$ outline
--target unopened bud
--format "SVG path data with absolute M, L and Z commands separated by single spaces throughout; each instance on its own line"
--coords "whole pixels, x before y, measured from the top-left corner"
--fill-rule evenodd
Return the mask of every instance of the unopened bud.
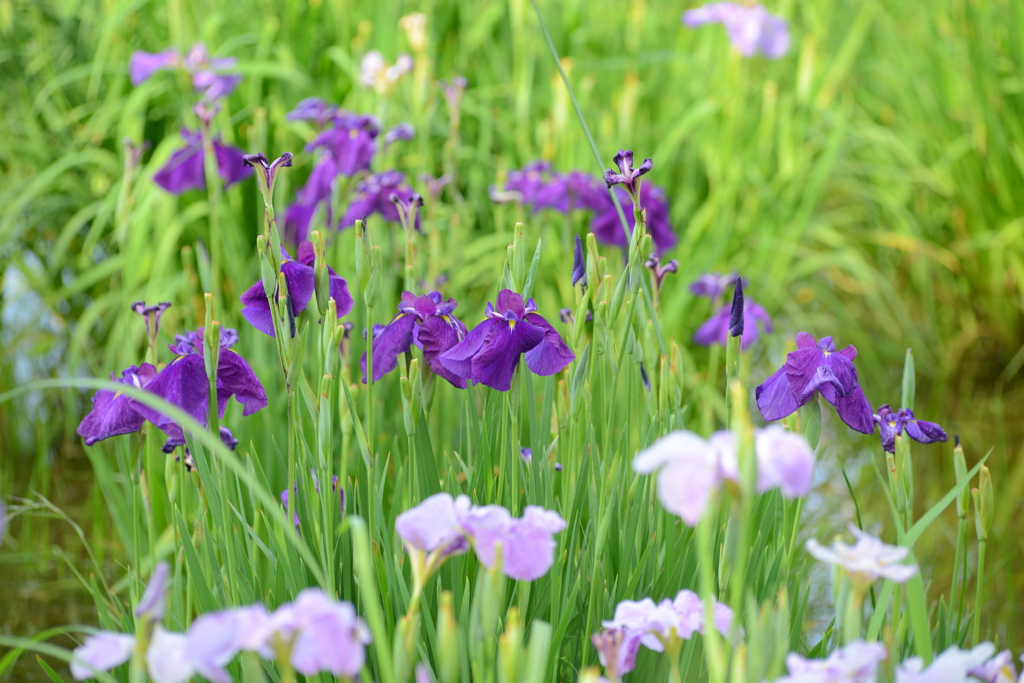
M 955 444 L 953 453 L 955 477 L 958 485 L 967 481 L 967 469 L 965 457 L 961 443 L 958 435 L 955 435 Z M 961 519 L 965 518 L 968 513 L 968 509 L 970 492 L 969 487 L 965 484 L 958 494 L 956 500 L 957 515 Z
M 438 652 L 437 662 L 438 666 L 439 683 L 458 683 L 460 679 L 460 666 L 458 632 L 458 626 L 454 616 L 452 596 L 451 591 L 444 591 L 441 595 L 437 624 Z

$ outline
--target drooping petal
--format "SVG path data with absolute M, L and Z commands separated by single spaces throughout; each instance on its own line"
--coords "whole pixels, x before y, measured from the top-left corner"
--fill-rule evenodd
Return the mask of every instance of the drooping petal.
M 244 292 L 240 299 L 243 305 L 242 312 L 243 317 L 256 329 L 270 336 L 274 336 L 274 332 L 272 312 L 262 282 L 258 281 Z
M 449 315 L 435 315 L 429 317 L 419 326 L 418 339 L 422 348 L 424 357 L 432 372 L 445 379 L 457 388 L 465 388 L 466 384 L 464 379 L 447 368 L 440 358 L 442 354 L 453 348 L 466 334 L 465 326 L 457 319 Z
M 836 399 L 833 404 L 843 422 L 856 431 L 866 434 L 870 434 L 874 432 L 873 412 L 860 386 L 858 386 L 849 393 L 842 397 Z
M 461 522 L 462 526 L 472 539 L 474 551 L 481 563 L 488 568 L 492 568 L 496 560 L 496 554 L 498 543 L 502 545 L 504 555 L 508 555 L 508 542 L 514 520 L 507 509 L 498 505 L 486 505 L 472 508 L 461 516 Z
M 487 341 L 472 360 L 472 377 L 474 381 L 500 391 L 508 391 L 511 386 L 511 380 L 522 354 L 533 349 L 544 340 L 546 331 L 525 321 L 505 323 L 501 321 L 494 321 L 498 323 Z
M 93 398 L 93 408 L 78 426 L 77 433 L 84 438 L 86 445 L 92 445 L 101 440 L 117 435 L 138 431 L 143 425 L 145 421 L 141 414 L 135 410 L 133 402 L 127 395 L 115 390 L 100 389 Z M 145 362 L 141 367 L 131 366 L 123 371 L 121 379 L 114 380 L 115 384 L 123 384 L 143 389 L 157 373 L 156 368 Z
M 260 381 L 248 363 L 237 353 L 229 349 L 221 349 L 217 373 L 217 388 L 219 413 L 223 416 L 227 402 L 231 395 L 235 396 L 236 400 L 244 406 L 243 416 L 248 416 L 267 406 L 268 400 L 264 389 Z
M 669 512 L 681 518 L 690 527 L 696 526 L 705 512 L 710 499 L 720 486 L 721 480 L 716 452 L 705 443 L 702 448 L 682 452 L 658 472 L 658 496 L 664 508 Z
M 189 190 L 205 188 L 205 177 L 201 142 L 190 143 L 187 147 L 173 153 L 168 162 L 154 174 L 153 181 L 172 194 L 180 194 Z
M 195 672 L 186 656 L 187 638 L 183 635 L 166 631 L 161 625 L 157 624 L 153 632 L 146 655 L 147 670 L 153 683 L 185 683 L 193 677 Z
M 78 661 L 72 660 L 70 664 L 70 670 L 75 680 L 86 680 L 94 677 L 93 670 L 108 671 L 128 661 L 130 657 L 136 641 L 134 636 L 113 632 L 103 631 L 86 637 L 82 645 L 75 649 L 72 654 Z
M 375 382 L 379 381 L 387 374 L 396 368 L 398 364 L 398 357 L 410 350 L 413 342 L 413 333 L 416 323 L 416 315 L 407 313 L 399 313 L 372 342 L 373 360 L 373 378 Z M 363 382 L 366 383 L 366 354 L 365 351 L 360 360 L 360 364 L 363 374 Z
M 716 344 L 724 345 L 727 340 L 729 316 L 730 316 L 730 307 L 724 306 L 716 311 L 713 315 L 700 326 L 694 334 L 693 339 L 693 343 L 703 346 L 710 346 Z
M 348 287 L 346 279 L 337 274 L 328 266 L 330 296 L 335 300 L 338 318 L 340 318 L 350 313 L 354 305 L 354 301 Z
M 133 51 L 129 61 L 129 71 L 131 84 L 138 87 L 158 71 L 174 68 L 180 60 L 176 50 L 169 49 L 158 53 L 150 53 L 142 51 Z
M 202 356 L 197 352 L 177 357 L 161 371 L 147 386 L 147 391 L 158 395 L 180 408 L 205 426 L 207 422 L 206 415 L 209 385 Z M 150 422 L 163 429 L 169 425 L 175 424 L 173 420 L 159 412 L 137 401 L 133 401 L 132 407 Z
M 799 349 L 788 354 L 785 366 L 787 376 L 795 401 L 800 405 L 804 405 L 817 390 L 832 403 L 835 396 L 843 396 L 857 386 L 856 372 L 851 361 L 841 354 L 824 351 L 818 348 L 811 349 Z
M 813 452 L 806 440 L 801 436 L 774 424 L 758 431 L 755 438 L 755 448 L 758 467 L 757 491 L 762 493 L 776 487 L 780 488 L 784 498 L 793 498 L 806 495 L 810 490 L 813 478 L 814 462 Z
M 357 617 L 352 604 L 332 601 L 326 609 L 319 609 L 306 616 L 291 651 L 291 663 L 295 670 L 306 676 L 313 676 L 322 671 L 326 671 L 340 677 L 352 677 L 359 673 L 365 662 L 365 643 L 370 642 L 367 626 Z M 299 599 L 295 605 L 301 608 Z
M 160 562 L 155 567 L 145 590 L 135 610 L 136 617 L 153 621 L 160 621 L 164 617 L 165 609 L 166 593 L 168 589 L 168 582 L 171 568 L 167 562 Z
M 304 311 L 315 290 L 315 276 L 313 268 L 297 260 L 287 260 L 281 266 L 281 271 L 284 275 L 293 311 L 296 316 Z
M 232 678 L 224 668 L 241 649 L 239 631 L 243 626 L 242 621 L 250 616 L 248 607 L 207 613 L 199 616 L 190 626 L 186 635 L 185 653 L 188 660 L 199 674 L 213 683 L 232 683 Z
M 546 376 L 554 375 L 575 360 L 575 355 L 558 333 L 543 317 L 536 313 L 528 313 L 525 318 L 525 322 L 544 330 L 543 341 L 525 354 L 525 360 L 528 368 L 537 375 Z
M 901 432 L 902 427 L 896 413 L 891 412 L 888 405 L 883 405 L 879 410 L 879 418 L 878 422 L 881 441 L 885 451 L 891 453 L 895 453 L 895 438 Z
M 761 53 L 769 59 L 779 59 L 788 53 L 791 43 L 788 22 L 784 19 L 774 16 L 769 16 L 764 20 L 758 46 Z
M 948 438 L 947 434 L 941 426 L 935 423 L 914 419 L 911 412 L 911 418 L 905 424 L 905 429 L 909 436 L 920 443 L 946 442 Z
M 473 369 L 472 362 L 475 355 L 479 352 L 495 330 L 499 327 L 504 327 L 505 323 L 492 319 L 486 319 L 469 332 L 461 342 L 452 347 L 437 357 L 444 367 L 457 376 L 466 379 L 473 379 Z
M 788 379 L 785 365 L 755 389 L 755 396 L 757 404 L 763 418 L 767 421 L 774 421 L 785 417 L 796 411 L 799 407 L 793 397 Z
M 558 513 L 536 506 L 527 506 L 522 517 L 513 524 L 510 537 L 503 547 L 504 564 L 503 570 L 506 575 L 516 580 L 533 581 L 546 574 L 553 564 L 556 545 L 553 534 L 562 531 L 567 524 Z
M 429 497 L 417 506 L 398 515 L 395 524 L 396 531 L 407 544 L 421 551 L 428 553 L 442 546 L 448 546 L 464 535 L 458 517 L 454 500 L 450 494 L 439 493 Z M 460 552 L 466 552 L 464 546 Z

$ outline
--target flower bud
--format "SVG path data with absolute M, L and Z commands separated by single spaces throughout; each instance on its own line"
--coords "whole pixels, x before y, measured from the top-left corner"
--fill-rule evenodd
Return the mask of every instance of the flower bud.
M 983 465 L 980 470 L 979 477 L 979 487 L 971 492 L 975 497 L 977 520 L 979 531 L 979 539 L 987 539 L 988 534 L 992 529 L 994 517 L 994 494 L 991 476 L 989 469 Z
M 519 683 L 522 679 L 520 675 L 520 665 L 526 658 L 522 650 L 523 629 L 520 623 L 518 607 L 513 606 L 507 611 L 505 631 L 498 639 L 498 660 L 497 665 L 498 683 Z
M 261 235 L 257 237 L 257 246 L 260 263 L 261 279 L 265 293 L 268 298 L 273 297 L 276 291 L 277 281 L 277 276 L 267 250 L 267 240 L 265 236 Z
M 460 679 L 460 668 L 458 626 L 454 616 L 452 596 L 451 591 L 444 591 L 441 595 L 437 624 L 438 653 L 437 658 L 439 683 L 458 683 Z
M 966 464 L 964 452 L 958 435 L 955 435 L 955 443 L 953 455 L 954 461 L 954 469 L 956 480 L 958 485 L 966 481 L 968 472 Z M 967 518 L 968 510 L 970 491 L 968 486 L 964 485 L 958 494 L 956 500 L 957 515 L 961 519 Z

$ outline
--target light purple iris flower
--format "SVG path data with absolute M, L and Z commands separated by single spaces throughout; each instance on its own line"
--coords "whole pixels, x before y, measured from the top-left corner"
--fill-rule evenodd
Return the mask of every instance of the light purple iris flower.
M 155 568 L 148 584 L 135 610 L 135 616 L 140 619 L 159 623 L 163 618 L 165 609 L 166 595 L 170 573 L 170 565 L 166 562 L 159 562 Z
M 71 662 L 70 669 L 75 680 L 86 680 L 94 676 L 94 670 L 103 671 L 109 671 L 129 660 L 136 643 L 135 636 L 105 631 L 87 636 L 82 644 L 72 652 L 74 658 Z
M 487 568 L 493 567 L 496 561 L 499 543 L 502 549 L 502 570 L 508 577 L 518 580 L 533 581 L 548 573 L 553 563 L 556 544 L 552 535 L 563 530 L 567 524 L 558 513 L 535 506 L 527 506 L 521 518 L 513 518 L 507 509 L 497 505 L 473 506 L 467 496 L 463 495 L 456 499 L 444 492 L 430 497 L 418 506 L 403 513 L 396 519 L 396 530 L 410 550 L 428 554 L 437 553 L 444 557 L 465 552 L 471 542 L 479 561 Z
M 370 164 L 376 152 L 376 139 L 380 131 L 380 125 L 376 117 L 339 111 L 334 114 L 331 127 L 322 132 L 306 146 L 306 152 L 312 152 L 321 149 L 335 160 L 338 174 L 350 176 L 370 168 Z
M 853 345 L 837 351 L 831 335 L 818 340 L 806 332 L 801 332 L 796 335 L 797 350 L 788 354 L 785 365 L 756 388 L 755 395 L 759 410 L 766 421 L 778 420 L 792 413 L 811 400 L 815 393 L 819 393 L 834 406 L 843 422 L 856 431 L 870 435 L 874 430 L 873 413 L 860 386 L 853 360 L 858 353 Z
M 285 115 L 285 119 L 291 121 L 299 121 L 306 120 L 315 122 L 317 126 L 322 127 L 332 120 L 339 111 L 337 106 L 329 103 L 318 97 L 310 97 L 299 102 L 294 109 Z
M 654 651 L 661 652 L 673 637 L 688 640 L 696 633 L 705 634 L 705 615 L 703 602 L 697 594 L 690 590 L 682 589 L 673 600 L 665 599 L 656 604 L 650 597 L 639 601 L 624 600 L 617 605 L 613 618 L 602 622 L 603 628 L 624 631 L 627 640 L 639 634 L 641 644 Z M 730 637 L 734 615 L 732 611 L 726 604 L 715 601 L 713 608 L 714 625 L 716 630 L 726 637 Z
M 635 661 L 644 633 L 639 630 L 631 630 L 623 628 L 611 628 L 592 635 L 591 642 L 598 651 L 600 664 L 604 666 L 607 676 L 613 681 L 620 681 L 622 675 L 631 672 L 635 667 Z
M 136 50 L 131 56 L 129 66 L 130 79 L 134 86 L 138 86 L 159 71 L 185 68 L 192 76 L 193 89 L 204 91 L 203 98 L 209 102 L 228 95 L 236 89 L 241 80 L 241 75 L 229 72 L 238 64 L 234 57 L 222 58 L 212 58 L 203 43 L 195 43 L 183 60 L 177 50 L 171 49 L 154 54 Z
M 387 221 L 399 223 L 401 221 L 399 211 L 390 196 L 395 195 L 398 199 L 409 202 L 415 192 L 404 180 L 404 175 L 397 171 L 388 171 L 381 174 L 372 175 L 361 181 L 356 187 L 356 193 L 348 207 L 339 227 L 344 229 L 353 225 L 355 221 L 373 214 L 378 213 Z M 420 217 L 417 211 L 415 229 L 420 230 Z
M 553 173 L 548 181 L 533 192 L 533 209 L 538 210 L 548 208 L 566 214 L 578 209 L 598 211 L 605 208 L 609 199 L 607 189 L 599 179 L 581 171 L 575 170 L 568 173 Z
M 790 37 L 788 23 L 785 19 L 771 14 L 761 5 L 743 5 L 732 2 L 713 2 L 696 9 L 686 11 L 683 16 L 683 23 L 692 28 L 711 23 L 720 23 L 725 27 L 731 43 L 736 50 L 746 57 L 751 57 L 759 53 L 770 59 L 782 58 L 790 50 Z
M 203 338 L 204 328 L 175 337 L 176 343 L 168 347 L 179 356 L 170 363 L 146 386 L 146 390 L 160 396 L 189 414 L 203 426 L 207 425 L 207 407 L 209 395 L 209 382 L 205 371 Z M 245 360 L 229 347 L 237 341 L 237 331 L 224 329 L 221 335 L 219 360 L 217 374 L 217 398 L 219 415 L 223 417 L 229 400 L 233 395 L 243 406 L 243 415 L 248 416 L 267 406 L 267 396 L 258 378 Z M 138 402 L 133 402 L 133 408 L 148 420 L 169 434 L 180 428 L 170 418 L 155 410 Z
M 186 635 L 185 650 L 188 660 L 197 672 L 212 683 L 232 683 L 232 678 L 225 668 L 230 661 L 241 651 L 258 649 L 260 644 L 246 641 L 254 630 L 268 621 L 270 616 L 265 607 L 260 604 L 203 614 L 193 621 Z
M 880 436 L 884 450 L 891 453 L 895 453 L 895 439 L 905 431 L 909 437 L 920 443 L 946 442 L 949 437 L 939 424 L 916 419 L 912 410 L 908 409 L 901 409 L 897 412 L 892 411 L 888 404 L 883 404 L 873 418 L 874 422 L 879 425 Z
M 689 290 L 695 295 L 699 297 L 705 297 L 715 302 L 730 284 L 734 283 L 736 279 L 736 275 L 732 274 L 726 275 L 721 275 L 717 273 L 704 273 L 689 286 Z
M 814 681 L 827 681 L 831 683 L 876 683 L 878 665 L 887 658 L 886 648 L 880 643 L 874 642 L 854 641 L 834 651 L 825 659 L 806 659 L 794 653 L 787 654 L 786 663 L 789 675 L 776 679 L 774 683 L 810 683 Z
M 549 322 L 536 312 L 537 308 L 532 298 L 525 304 L 519 294 L 507 289 L 498 293 L 496 309 L 488 302 L 485 320 L 478 324 L 461 342 L 439 356 L 441 364 L 457 376 L 503 391 L 510 390 L 512 378 L 521 356 L 525 355 L 526 366 L 534 373 L 543 376 L 554 375 L 574 360 L 576 356 Z
M 373 354 L 373 379 L 378 381 L 398 366 L 398 356 L 409 351 L 414 344 L 422 349 L 425 360 L 433 372 L 445 379 L 458 388 L 465 388 L 465 380 L 447 369 L 438 357 L 466 337 L 467 331 L 465 325 L 451 314 L 458 305 L 454 299 L 443 300 L 441 294 L 437 291 L 418 297 L 410 292 L 403 292 L 397 314 L 379 334 L 375 334 L 372 344 Z M 360 360 L 364 384 L 366 380 L 366 353 Z
M 90 446 L 99 441 L 118 435 L 140 431 L 146 419 L 134 408 L 137 404 L 126 395 L 113 389 L 100 389 L 93 398 L 93 407 L 78 426 L 77 433 L 85 439 L 85 444 Z M 115 383 L 143 390 L 158 374 L 157 369 L 151 364 L 145 363 L 140 367 L 133 365 L 122 371 L 122 377 L 116 380 L 113 371 L 110 379 Z
M 551 162 L 539 160 L 528 164 L 521 169 L 510 171 L 504 187 L 500 189 L 495 186 L 491 186 L 490 193 L 492 200 L 498 203 L 517 201 L 526 206 L 534 206 L 539 194 L 548 182 L 548 175 L 551 169 Z
M 1017 670 L 1010 650 L 1003 650 L 984 663 L 969 669 L 967 674 L 976 678 L 984 683 L 1018 683 Z
M 640 185 L 640 203 L 647 212 L 647 228 L 659 252 L 664 252 L 676 244 L 677 237 L 672 227 L 669 215 L 669 205 L 664 190 L 654 184 L 647 182 Z M 606 244 L 625 247 L 627 243 L 620 218 L 610 195 L 603 193 L 602 204 L 593 217 L 590 228 L 598 240 Z M 620 201 L 631 233 L 635 227 L 635 215 L 630 209 L 629 195 L 620 185 L 613 189 Z
M 689 431 L 675 431 L 661 438 L 636 456 L 633 462 L 633 470 L 641 474 L 658 473 L 657 483 L 659 499 L 667 511 L 681 518 L 690 526 L 695 526 L 703 516 L 712 497 L 726 481 L 738 481 L 739 476 L 735 434 L 727 431 L 716 432 L 708 441 Z M 784 498 L 794 498 L 808 494 L 812 483 L 814 464 L 813 452 L 804 438 L 775 425 L 758 431 L 755 435 L 755 455 L 758 466 L 757 492 L 762 493 L 778 487 Z
M 835 541 L 831 549 L 824 547 L 814 539 L 807 540 L 806 550 L 818 560 L 840 567 L 850 575 L 855 587 L 859 590 L 864 590 L 879 577 L 903 584 L 919 572 L 917 566 L 900 564 L 910 551 L 904 547 L 888 545 L 850 524 L 849 530 L 857 540 L 852 547 L 839 540 Z
M 757 341 L 762 333 L 771 333 L 773 329 L 771 319 L 767 311 L 752 299 L 747 297 L 743 308 L 744 329 L 741 349 L 746 350 Z M 728 339 L 731 305 L 725 305 L 718 309 L 695 333 L 693 339 L 694 343 L 703 346 L 710 346 L 714 344 L 726 345 Z
M 293 314 L 297 316 L 304 311 L 315 292 L 315 275 L 314 271 L 315 251 L 312 243 L 305 241 L 299 245 L 296 259 L 292 259 L 282 247 L 283 262 L 280 269 L 284 275 Z M 270 336 L 275 336 L 272 313 L 262 282 L 257 280 L 240 298 L 243 305 L 242 314 L 256 329 Z M 353 299 L 347 287 L 347 281 L 328 266 L 328 272 L 330 284 L 330 295 L 335 301 L 339 318 L 349 313 L 353 305 Z
M 952 646 L 937 656 L 927 668 L 921 657 L 913 657 L 902 662 L 896 671 L 896 683 L 958 683 L 968 681 L 968 672 L 982 665 L 991 657 L 995 650 L 994 644 L 985 642 L 968 651 Z
M 152 53 L 141 51 L 132 52 L 129 63 L 130 80 L 133 86 L 139 86 L 159 71 L 174 69 L 181 65 L 181 58 L 177 50 L 172 48 L 158 53 Z
M 173 194 L 180 194 L 189 190 L 206 188 L 202 139 L 199 133 L 184 129 L 180 132 L 186 143 L 186 147 L 173 153 L 168 163 L 154 175 L 154 182 Z M 238 148 L 223 145 L 215 139 L 213 145 L 218 171 L 226 187 L 252 176 L 253 168 L 244 162 L 244 153 Z
M 395 142 L 412 140 L 415 136 L 415 129 L 411 123 L 405 122 L 401 122 L 387 131 L 384 136 L 385 149 Z

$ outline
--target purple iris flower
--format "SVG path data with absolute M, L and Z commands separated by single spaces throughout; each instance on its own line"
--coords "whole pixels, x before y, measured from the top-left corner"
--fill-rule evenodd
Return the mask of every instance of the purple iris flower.
M 741 285 L 737 284 L 740 306 L 736 308 L 736 295 L 731 305 L 722 306 L 695 332 L 693 340 L 697 345 L 708 346 L 715 344 L 726 345 L 729 335 L 740 336 L 733 333 L 734 323 L 739 322 L 740 332 L 743 336 L 741 349 L 746 350 L 758 340 L 761 333 L 771 333 L 773 329 L 771 319 L 767 311 L 748 296 L 744 301 Z M 734 313 L 740 318 L 734 321 Z
M 205 188 L 204 158 L 201 134 L 183 128 L 181 134 L 186 143 L 186 147 L 173 153 L 167 164 L 154 175 L 154 182 L 173 194 L 180 194 L 188 190 Z M 243 161 L 244 154 L 240 149 L 224 145 L 215 139 L 213 145 L 219 173 L 227 187 L 252 175 L 254 169 Z
M 460 525 L 472 539 L 474 551 L 482 564 L 490 570 L 497 558 L 497 545 L 501 544 L 503 557 L 502 570 L 508 577 L 518 580 L 531 581 L 538 579 L 549 571 L 553 563 L 556 544 L 553 535 L 566 528 L 566 522 L 558 513 L 536 506 L 527 506 L 522 517 L 518 519 L 513 518 L 507 509 L 497 504 L 478 507 L 474 506 L 460 514 Z M 460 504 L 456 501 L 457 510 Z
M 713 301 L 717 300 L 725 290 L 727 286 L 735 281 L 736 275 L 721 275 L 717 273 L 704 273 L 688 287 L 694 295 L 701 297 L 705 297 Z
M 664 191 L 659 187 L 650 183 L 642 183 L 640 191 L 640 204 L 647 210 L 647 229 L 659 251 L 663 252 L 675 245 L 677 240 L 670 221 L 668 201 Z M 618 213 L 610 196 L 604 192 L 602 206 L 592 219 L 591 230 L 602 243 L 626 247 L 627 242 Z M 628 192 L 619 186 L 614 188 L 625 210 L 625 214 L 631 233 L 635 225 L 635 218 L 633 212 L 628 210 Z
M 240 74 L 226 73 L 237 65 L 236 58 L 212 58 L 203 43 L 195 43 L 183 60 L 174 48 L 157 53 L 149 53 L 142 51 L 135 51 L 131 56 L 129 66 L 130 79 L 133 86 L 138 86 L 158 72 L 183 67 L 192 75 L 192 84 L 194 89 L 204 91 L 203 98 L 209 102 L 228 95 L 237 87 L 241 80 Z
M 460 496 L 458 502 L 448 493 L 438 493 L 429 497 L 415 507 L 401 513 L 396 519 L 395 525 L 396 531 L 403 540 L 408 549 L 428 554 L 437 551 L 444 557 L 465 553 L 469 548 L 469 541 L 461 524 L 461 519 L 471 507 L 468 497 Z
M 835 407 L 841 419 L 854 430 L 870 435 L 874 428 L 872 411 L 859 384 L 853 361 L 857 354 L 856 348 L 851 345 L 837 352 L 831 336 L 824 337 L 819 341 L 805 331 L 796 335 L 797 350 L 788 354 L 785 365 L 755 389 L 755 394 L 758 407 L 765 420 L 772 421 L 785 417 L 807 403 L 818 392 Z
M 179 356 L 169 364 L 146 386 L 146 390 L 158 395 L 186 412 L 203 425 L 207 424 L 207 409 L 209 394 L 209 382 L 205 371 L 203 338 L 204 328 L 175 337 L 176 343 L 168 347 Z M 224 329 L 221 333 L 219 362 L 217 372 L 217 398 L 219 414 L 223 418 L 229 399 L 233 396 L 244 406 L 243 415 L 248 416 L 267 406 L 267 396 L 258 378 L 245 360 L 229 348 L 238 340 L 237 331 Z M 149 407 L 133 401 L 134 410 L 169 434 L 177 426 L 170 418 Z
M 285 116 L 286 120 L 293 121 L 309 120 L 315 122 L 317 126 L 322 127 L 332 120 L 339 111 L 337 106 L 333 105 L 318 97 L 310 97 L 299 102 L 292 111 L 288 112 Z
M 162 621 L 165 611 L 166 595 L 170 573 L 170 565 L 166 562 L 161 562 L 154 568 L 149 582 L 135 610 L 135 616 L 140 619 L 157 622 Z
M 785 19 L 771 14 L 761 5 L 743 5 L 731 2 L 713 2 L 702 7 L 686 11 L 683 16 L 684 24 L 692 28 L 711 23 L 720 23 L 725 27 L 733 47 L 743 55 L 749 57 L 759 53 L 770 59 L 782 58 L 790 49 L 790 37 L 788 23 Z
M 488 302 L 485 320 L 478 325 L 459 343 L 440 356 L 441 363 L 456 375 L 501 391 L 509 391 L 511 380 L 521 356 L 525 354 L 526 365 L 535 374 L 546 376 L 554 375 L 574 360 L 576 356 L 549 322 L 536 312 L 537 306 L 531 298 L 525 305 L 521 295 L 506 289 L 498 293 L 496 309 Z
M 164 428 L 169 437 L 161 448 L 164 453 L 170 454 L 178 447 L 186 444 L 184 432 L 180 426 L 176 425 L 171 425 Z M 224 426 L 219 426 L 219 434 L 222 442 L 228 449 L 233 451 L 236 449 L 239 442 L 234 436 L 230 429 Z M 190 452 L 186 445 L 185 451 L 185 463 L 187 471 L 192 471 L 195 465 Z
M 584 172 L 575 170 L 568 173 L 555 173 L 533 194 L 533 206 L 535 210 L 549 208 L 559 212 L 568 214 L 577 209 L 590 210 L 603 210 L 609 200 L 607 189 L 598 178 Z
M 404 180 L 404 175 L 397 171 L 388 171 L 381 174 L 372 175 L 361 181 L 356 187 L 356 193 L 347 209 L 339 227 L 343 229 L 352 226 L 355 221 L 378 212 L 386 221 L 400 222 L 399 210 L 390 197 L 394 194 L 399 200 L 410 202 L 415 192 Z M 417 213 L 415 228 L 420 230 L 420 219 Z
M 395 142 L 412 140 L 415 136 L 415 129 L 411 123 L 405 122 L 401 122 L 387 131 L 384 136 L 385 149 Z
M 181 64 L 181 57 L 175 49 L 170 49 L 157 53 L 150 53 L 142 51 L 134 51 L 130 57 L 129 68 L 130 80 L 133 86 L 139 86 L 158 71 L 173 69 Z
M 458 388 L 466 388 L 465 379 L 455 374 L 443 365 L 438 357 L 466 337 L 467 331 L 465 325 L 451 314 L 458 304 L 454 299 L 443 300 L 442 295 L 435 291 L 419 297 L 407 291 L 402 294 L 397 314 L 379 334 L 375 333 L 372 344 L 373 356 L 373 380 L 378 381 L 397 367 L 399 355 L 408 352 L 414 344 L 422 349 L 424 358 L 433 372 L 445 379 Z M 360 360 L 364 384 L 366 380 L 366 353 Z
M 93 670 L 108 671 L 128 661 L 135 646 L 136 640 L 134 636 L 106 631 L 87 636 L 82 645 L 75 649 L 72 654 L 75 658 L 70 665 L 70 670 L 74 679 L 79 681 L 94 678 Z
M 662 264 L 659 254 L 653 252 L 645 262 L 644 266 L 650 270 L 654 276 L 656 288 L 659 292 L 665 278 L 668 274 L 678 272 L 679 265 L 678 260 L 674 259 Z
M 876 680 L 878 665 L 887 658 L 885 646 L 878 642 L 867 643 L 859 640 L 848 643 L 843 647 L 834 651 L 826 659 L 807 659 L 795 653 L 788 654 L 785 661 L 790 675 L 775 679 L 775 683 L 805 683 L 809 681 L 847 681 L 851 683 L 865 683 Z
M 164 311 L 171 306 L 171 302 L 162 302 L 155 305 L 148 305 L 143 301 L 137 301 L 131 304 L 131 309 L 143 317 L 146 325 L 147 337 L 156 336 L 159 330 L 160 319 Z M 153 323 L 151 328 L 151 317 Z
M 946 442 L 948 437 L 946 433 L 939 424 L 916 419 L 912 410 L 908 409 L 901 409 L 897 412 L 892 411 L 888 404 L 883 404 L 873 418 L 874 422 L 878 424 L 882 443 L 884 450 L 891 453 L 895 453 L 895 439 L 905 431 L 909 437 L 920 443 Z
M 612 158 L 617 170 L 613 168 L 605 170 L 604 180 L 608 188 L 618 185 L 624 188 L 635 203 L 641 176 L 651 171 L 653 167 L 653 160 L 649 158 L 645 159 L 639 168 L 633 168 L 634 159 L 632 150 L 621 150 Z
M 286 208 L 285 223 L 287 235 L 299 243 L 307 238 L 311 219 L 318 205 L 323 203 L 326 210 L 326 221 L 328 225 L 332 224 L 332 209 L 330 201 L 333 181 L 339 175 L 338 164 L 331 154 L 325 152 L 315 164 L 305 185 L 297 194 L 297 201 Z
M 136 410 L 137 404 L 126 395 L 111 389 L 100 389 L 93 398 L 93 408 L 78 426 L 77 433 L 85 439 L 85 444 L 90 446 L 99 441 L 118 435 L 140 431 L 146 419 Z M 157 375 L 157 369 L 149 363 L 144 363 L 141 367 L 133 365 L 124 370 L 121 378 L 115 380 L 115 374 L 111 372 L 111 379 L 114 383 L 144 389 Z
M 293 313 L 296 317 L 306 308 L 315 291 L 315 275 L 314 271 L 315 251 L 311 242 L 305 241 L 299 245 L 295 261 L 282 247 L 283 261 L 280 271 L 284 274 Z M 275 336 L 271 308 L 261 281 L 258 281 L 239 298 L 243 304 L 242 314 L 256 329 L 270 336 Z M 353 300 L 344 278 L 338 275 L 328 266 L 330 282 L 330 296 L 335 300 L 339 317 L 346 315 L 352 310 Z
M 379 135 L 380 127 L 376 118 L 368 115 L 358 115 L 347 112 L 337 112 L 333 118 L 333 126 L 324 131 L 306 146 L 306 152 L 312 152 L 321 148 L 332 156 L 337 166 L 337 173 L 350 176 L 370 168 L 370 164 L 376 151 L 375 139 Z
M 500 190 L 495 186 L 491 186 L 490 193 L 492 200 L 499 203 L 514 201 L 518 201 L 527 206 L 534 206 L 538 195 L 548 182 L 548 174 L 552 168 L 550 162 L 539 160 L 528 164 L 521 169 L 510 171 L 504 187 Z

